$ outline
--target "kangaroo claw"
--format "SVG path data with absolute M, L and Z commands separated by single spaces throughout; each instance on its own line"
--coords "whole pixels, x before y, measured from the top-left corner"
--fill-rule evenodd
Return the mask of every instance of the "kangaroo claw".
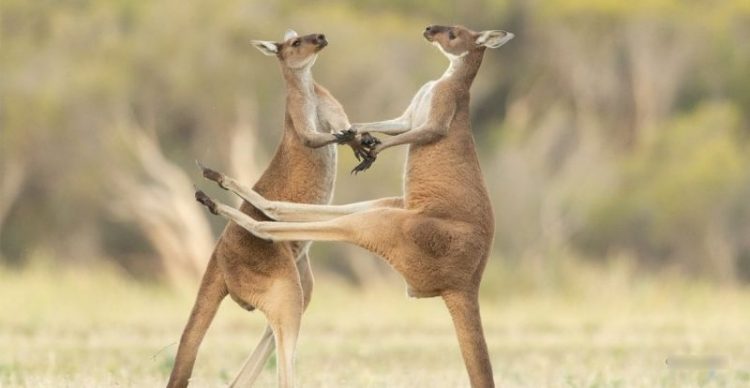
M 350 142 L 355 139 L 357 133 L 352 128 L 332 134 L 335 138 L 337 144 L 346 144 Z
M 356 175 L 357 174 L 370 168 L 376 159 L 377 158 L 368 154 L 364 157 L 364 158 L 361 163 L 356 166 L 351 172 L 352 173 Z
M 380 144 L 381 144 L 381 141 L 376 137 L 367 132 L 361 134 L 361 139 L 360 141 L 361 145 L 365 146 L 366 148 L 371 149 Z

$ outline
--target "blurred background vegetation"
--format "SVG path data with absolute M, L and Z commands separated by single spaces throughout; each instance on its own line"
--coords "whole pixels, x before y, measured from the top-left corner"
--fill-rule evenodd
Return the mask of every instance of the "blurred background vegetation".
M 250 39 L 280 39 L 285 29 L 325 33 L 331 44 L 319 55 L 314 76 L 341 101 L 353 123 L 397 117 L 421 84 L 442 74 L 448 61 L 420 36 L 425 25 L 462 23 L 474 29 L 506 29 L 518 35 L 509 45 L 488 52 L 472 91 L 473 126 L 497 221 L 495 249 L 483 281 L 482 312 L 496 377 L 503 386 L 749 386 L 750 377 L 750 127 L 750 3 L 746 0 L 682 1 L 677 0 L 335 1 L 1 0 L 0 11 L 0 386 L 163 386 L 204 265 L 224 224 L 193 201 L 193 182 L 227 201 L 237 200 L 202 180 L 194 164 L 195 158 L 251 183 L 261 174 L 280 139 L 284 106 L 283 83 L 276 61 L 251 48 Z M 342 244 L 316 243 L 311 252 L 318 282 L 300 337 L 297 368 L 301 386 L 456 387 L 468 383 L 449 318 L 439 300 L 406 300 L 399 277 L 371 253 Z M 261 316 L 232 306 L 218 315 L 197 360 L 193 386 L 213 386 L 229 382 L 266 324 Z M 335 199 L 336 204 L 400 194 L 405 149 L 388 150 L 364 175 L 348 175 L 355 162 L 349 149 L 341 149 Z M 665 360 L 678 355 L 716 356 L 720 369 L 673 370 Z M 273 361 L 261 378 L 261 387 L 274 385 Z
M 495 253 L 487 273 L 528 272 L 532 285 L 561 281 L 559 272 L 577 265 L 625 265 L 636 273 L 665 273 L 736 285 L 750 280 L 750 40 L 750 3 L 742 0 L 693 1 L 659 0 L 622 2 L 613 0 L 493 1 L 376 1 L 266 2 L 230 0 L 214 1 L 51 1 L 3 0 L 0 4 L 0 107 L 1 143 L 0 260 L 5 267 L 18 268 L 42 260 L 73 267 L 107 262 L 140 279 L 176 281 L 199 276 L 223 223 L 192 202 L 192 182 L 204 185 L 192 162 L 196 159 L 252 182 L 264 168 L 280 137 L 284 105 L 283 82 L 276 63 L 250 47 L 249 39 L 279 39 L 286 28 L 327 34 L 331 43 L 315 64 L 314 76 L 340 100 L 354 123 L 398 116 L 420 84 L 441 74 L 447 61 L 419 35 L 425 24 L 462 23 L 474 29 L 507 29 L 518 37 L 501 49 L 489 52 L 473 88 L 473 125 L 497 220 Z M 342 203 L 400 193 L 404 150 L 388 151 L 367 174 L 348 175 L 355 162 L 347 149 L 341 149 L 335 202 Z M 317 244 L 314 253 L 315 268 L 360 283 L 391 273 L 369 253 L 343 245 Z

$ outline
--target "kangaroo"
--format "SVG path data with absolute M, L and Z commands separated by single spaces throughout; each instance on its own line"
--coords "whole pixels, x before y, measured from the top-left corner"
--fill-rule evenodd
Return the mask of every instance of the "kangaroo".
M 278 353 L 277 371 L 280 387 L 293 386 L 292 360 L 302 313 L 309 303 L 313 286 L 313 279 L 308 256 L 309 242 L 287 242 L 273 243 L 257 238 L 231 221 L 224 230 L 208 263 L 190 316 L 181 338 L 168 387 L 186 387 L 191 375 L 198 348 L 222 300 L 228 294 L 241 306 L 251 311 L 257 308 L 265 314 L 269 325 L 259 343 L 231 385 L 250 385 L 260 373 L 265 362 L 275 347 Z M 277 57 L 286 83 L 287 95 L 283 137 L 270 164 L 252 189 L 273 200 L 322 204 L 327 204 L 331 200 L 336 168 L 336 150 L 332 143 L 349 143 L 353 147 L 358 158 L 365 156 L 364 149 L 360 147 L 353 131 L 349 131 L 350 123 L 341 105 L 328 91 L 313 80 L 311 70 L 318 54 L 328 43 L 323 34 L 300 35 L 289 29 L 281 43 L 266 41 L 252 41 L 253 45 L 266 55 Z M 239 210 L 248 217 L 264 219 L 263 214 L 244 201 Z
M 471 131 L 469 113 L 470 87 L 480 67 L 486 48 L 498 48 L 514 37 L 513 33 L 497 30 L 476 32 L 462 26 L 433 26 L 426 27 L 423 36 L 451 60 L 448 69 L 438 80 L 428 82 L 419 90 L 402 116 L 394 120 L 353 125 L 353 132 L 377 132 L 393 135 L 374 147 L 359 167 L 365 170 L 380 151 L 401 144 L 409 144 L 403 196 L 338 206 L 288 203 L 265 198 L 255 191 L 216 171 L 204 168 L 204 176 L 229 189 L 254 205 L 275 222 L 258 220 L 229 206 L 215 202 L 201 191 L 196 191 L 196 199 L 211 211 L 233 221 L 256 236 L 271 241 L 291 241 L 304 240 L 349 242 L 365 248 L 385 258 L 406 280 L 408 294 L 413 297 L 442 297 L 452 318 L 472 387 L 494 387 L 493 375 L 480 317 L 478 290 L 493 239 L 494 221 L 490 200 L 481 172 Z

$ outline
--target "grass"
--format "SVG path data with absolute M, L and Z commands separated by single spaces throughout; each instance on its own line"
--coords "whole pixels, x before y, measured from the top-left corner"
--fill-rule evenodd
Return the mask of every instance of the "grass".
M 750 385 L 750 291 L 670 280 L 633 281 L 594 270 L 573 286 L 521 287 L 524 291 L 512 291 L 513 277 L 493 268 L 488 273 L 482 309 L 497 382 L 502 386 L 599 387 L 729 387 Z M 191 306 L 194 290 L 179 292 L 158 285 L 144 284 L 107 269 L 67 270 L 32 269 L 21 271 L 0 270 L 0 387 L 46 387 L 164 386 L 170 371 L 181 330 Z M 332 278 L 320 278 L 317 283 L 312 304 L 304 319 L 296 366 L 299 387 L 467 387 L 468 383 L 449 319 L 440 299 L 415 300 L 406 298 L 402 282 L 394 278 L 358 291 Z M 261 314 L 245 312 L 227 298 L 204 341 L 194 370 L 192 386 L 211 387 L 226 385 L 257 341 L 265 324 Z M 275 386 L 274 364 L 270 361 L 257 386 Z M 720 364 L 706 365 L 708 355 L 717 359 Z

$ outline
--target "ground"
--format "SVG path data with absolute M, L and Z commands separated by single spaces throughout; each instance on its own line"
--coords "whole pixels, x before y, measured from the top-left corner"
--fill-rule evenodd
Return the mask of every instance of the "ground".
M 606 282 L 564 293 L 556 289 L 514 292 L 488 285 L 483 291 L 482 311 L 496 379 L 503 387 L 631 387 L 750 386 L 750 290 L 734 287 L 721 288 L 682 281 L 678 287 L 655 281 L 607 286 Z M 111 270 L 0 270 L 0 387 L 155 387 L 164 385 L 171 369 L 177 342 L 191 306 L 194 290 L 191 285 L 180 291 L 131 279 Z M 332 278 L 318 278 L 315 296 L 303 323 L 296 365 L 298 387 L 466 387 L 468 383 L 447 312 L 439 299 L 414 300 L 406 297 L 403 285 L 396 278 L 358 290 Z M 264 323 L 261 314 L 245 312 L 227 298 L 203 344 L 193 374 L 192 387 L 226 386 L 261 334 Z M 274 360 L 270 361 L 257 387 L 275 386 Z

